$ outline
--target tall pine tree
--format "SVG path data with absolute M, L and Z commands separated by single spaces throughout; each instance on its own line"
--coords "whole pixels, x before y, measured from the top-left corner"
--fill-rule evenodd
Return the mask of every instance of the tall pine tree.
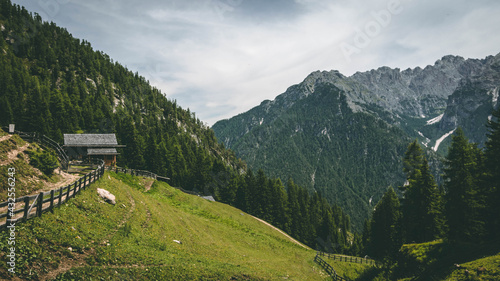
M 402 225 L 403 238 L 404 242 L 417 243 L 433 240 L 442 236 L 444 227 L 443 209 L 441 195 L 433 176 L 430 171 L 428 163 L 423 151 L 416 140 L 410 144 L 403 160 L 404 166 L 404 170 L 407 175 L 407 183 L 401 188 L 404 192 L 404 198 L 402 204 L 402 214 L 403 218 Z
M 400 233 L 400 221 L 401 217 L 399 200 L 393 188 L 389 187 L 375 208 L 371 223 L 369 255 L 381 259 L 394 257 L 402 244 Z
M 486 213 L 489 233 L 491 238 L 497 236 L 500 231 L 500 152 L 500 106 L 493 112 L 491 120 L 489 120 L 487 125 L 488 129 L 488 133 L 487 135 L 488 139 L 485 144 L 485 157 L 486 177 L 485 186 L 487 189 L 487 208 L 488 212 Z
M 446 166 L 443 177 L 445 181 L 444 185 L 446 193 L 445 196 L 445 211 L 449 229 L 448 238 L 452 241 L 473 241 L 484 235 L 484 222 L 480 215 L 484 207 L 479 190 L 480 177 L 478 168 L 482 164 L 477 162 L 481 159 L 480 155 L 481 151 L 474 145 L 470 144 L 462 129 L 458 128 L 452 138 L 452 143 L 449 149 L 445 162 Z

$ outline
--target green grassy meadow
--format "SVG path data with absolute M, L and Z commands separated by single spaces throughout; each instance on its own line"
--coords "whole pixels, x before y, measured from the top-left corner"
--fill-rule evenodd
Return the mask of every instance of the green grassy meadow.
M 17 225 L 16 230 L 16 274 L 12 277 L 5 262 L 0 264 L 0 278 L 7 279 L 11 277 L 30 280 L 241 280 L 326 280 L 330 277 L 313 261 L 315 252 L 295 244 L 277 231 L 235 208 L 224 204 L 208 201 L 196 196 L 188 195 L 161 182 L 155 182 L 148 192 L 144 192 L 144 187 L 140 178 L 107 172 L 102 179 L 53 212 Z M 116 205 L 107 204 L 97 196 L 96 188 L 104 188 L 116 196 Z M 3 230 L 0 234 L 1 260 L 6 260 L 8 232 Z

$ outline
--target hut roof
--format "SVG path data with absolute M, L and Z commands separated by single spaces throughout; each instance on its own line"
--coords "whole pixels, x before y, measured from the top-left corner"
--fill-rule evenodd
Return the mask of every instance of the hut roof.
M 74 147 L 78 146 L 91 147 L 120 147 L 117 142 L 115 134 L 64 134 L 64 146 L 69 147 L 67 146 Z

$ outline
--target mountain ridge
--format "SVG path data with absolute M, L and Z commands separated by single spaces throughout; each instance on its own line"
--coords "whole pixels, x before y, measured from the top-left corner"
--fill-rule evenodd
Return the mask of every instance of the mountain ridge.
M 461 85 L 460 81 L 467 77 L 473 77 L 485 73 L 485 68 L 489 65 L 498 64 L 500 53 L 495 56 L 489 56 L 484 59 L 465 59 L 459 56 L 447 55 L 436 61 L 434 65 L 429 65 L 424 68 L 417 67 L 413 69 L 409 68 L 402 71 L 398 68 L 393 69 L 385 66 L 363 72 L 357 72 L 350 76 L 345 76 L 336 70 L 326 71 L 315 71 L 308 75 L 301 83 L 291 86 L 283 93 L 279 95 L 273 100 L 265 100 L 258 106 L 246 111 L 253 114 L 257 108 L 263 108 L 267 115 L 272 106 L 281 105 L 282 109 L 289 108 L 294 102 L 314 93 L 315 85 L 322 83 L 330 83 L 345 91 L 349 98 L 348 102 L 352 110 L 356 111 L 361 110 L 360 104 L 373 104 L 381 107 L 385 110 L 394 111 L 397 115 L 408 115 L 412 117 L 424 118 L 430 116 L 437 116 L 436 108 L 445 109 L 447 98 Z M 246 119 L 238 135 L 243 135 L 242 131 L 248 131 L 256 125 L 261 125 L 269 120 L 262 117 L 258 118 Z M 221 130 L 221 124 L 230 119 L 225 119 L 215 123 L 212 127 L 217 131 Z M 225 145 L 231 147 L 231 139 L 222 139 Z M 383 87 L 379 87 L 375 81 L 382 81 Z M 270 120 L 273 120 L 273 115 L 279 112 L 271 112 Z M 239 119 L 244 113 L 234 116 Z M 439 87 L 430 87 L 436 83 Z
M 324 164 L 320 160 L 307 159 L 320 151 L 334 151 L 336 147 L 328 145 L 318 145 L 320 135 L 330 138 L 337 133 L 332 128 L 347 136 L 342 139 L 336 137 L 338 147 L 348 148 L 342 160 L 325 162 L 332 166 L 343 166 L 350 179 L 341 180 L 333 179 L 322 181 L 326 185 L 325 196 L 346 209 L 346 204 L 339 201 L 353 202 L 349 197 L 332 195 L 347 191 L 338 186 L 358 186 L 346 188 L 357 194 L 361 190 L 382 190 L 390 185 L 397 186 L 403 183 L 402 170 L 398 162 L 411 139 L 418 139 L 422 145 L 427 147 L 433 172 L 439 179 L 439 155 L 444 155 L 449 141 L 449 133 L 461 125 L 472 141 L 481 145 L 485 142 L 486 122 L 493 109 L 498 107 L 498 91 L 500 83 L 500 54 L 482 59 L 465 59 L 459 56 L 444 56 L 432 65 L 403 70 L 383 67 L 346 76 L 336 70 L 311 72 L 301 83 L 293 85 L 273 100 L 265 100 L 260 105 L 234 117 L 216 122 L 212 127 L 218 139 L 230 148 L 252 168 L 261 168 L 275 177 L 291 177 L 301 185 L 317 191 L 318 176 L 315 172 Z M 384 140 L 390 138 L 375 131 L 392 130 L 399 141 L 387 142 L 396 146 L 384 149 L 400 153 L 389 153 L 397 164 L 389 165 L 393 170 L 387 173 L 390 180 L 380 180 L 380 176 L 348 184 L 355 176 L 356 167 L 344 167 L 355 164 L 353 160 L 344 160 L 357 154 L 356 150 L 365 151 L 374 140 L 361 140 L 358 148 L 349 143 L 353 135 L 376 136 Z M 344 97 L 343 102 L 321 104 L 314 96 L 323 95 L 325 91 L 337 92 Z M 363 213 L 369 214 L 369 198 L 377 199 L 381 193 L 361 195 Z M 316 127 L 320 127 L 303 141 L 290 140 L 294 134 L 304 134 L 307 126 Z M 365 121 L 368 129 L 361 127 L 362 133 L 354 131 L 351 123 Z M 370 165 L 365 168 L 363 174 L 369 173 L 370 169 L 378 170 L 380 164 L 374 158 Z M 296 106 L 307 106 L 309 102 L 315 104 L 306 112 L 302 112 Z M 372 151 L 380 151 L 385 148 L 380 142 Z M 325 177 L 339 177 L 331 170 Z M 358 220 L 366 216 L 356 215 L 358 227 L 362 222 Z M 365 187 L 376 183 L 380 186 L 374 189 Z M 341 121 L 346 116 L 355 119 Z M 294 157 L 300 163 L 292 165 Z M 332 187 L 332 182 L 337 182 L 337 187 Z M 311 123 L 312 114 L 317 118 Z M 338 124 L 330 128 L 332 122 Z

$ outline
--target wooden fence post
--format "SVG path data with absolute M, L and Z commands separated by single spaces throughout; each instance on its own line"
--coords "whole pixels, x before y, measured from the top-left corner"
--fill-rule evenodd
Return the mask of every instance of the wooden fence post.
M 63 191 L 63 187 L 60 187 L 59 190 L 59 199 L 58 205 L 59 207 L 62 203 L 62 197 Z
M 37 208 L 37 216 L 40 217 L 42 216 L 43 200 L 43 192 L 40 192 L 40 193 L 38 197 Z
M 50 193 L 51 198 L 50 203 L 50 211 L 53 212 L 54 202 L 54 190 L 51 190 Z
M 28 212 L 30 204 L 29 203 L 30 199 L 29 201 L 29 196 L 26 196 L 24 199 L 24 210 L 23 219 L 25 222 L 28 218 Z
M 86 189 L 87 183 L 87 175 L 84 175 L 83 179 L 84 189 Z
M 73 187 L 73 194 L 72 198 L 74 198 L 76 194 L 77 190 L 77 183 L 76 180 L 74 184 L 73 182 L 74 189 Z
M 68 185 L 67 188 L 68 189 L 66 193 L 66 197 L 64 201 L 65 202 L 69 200 L 70 193 L 71 187 L 71 185 Z

